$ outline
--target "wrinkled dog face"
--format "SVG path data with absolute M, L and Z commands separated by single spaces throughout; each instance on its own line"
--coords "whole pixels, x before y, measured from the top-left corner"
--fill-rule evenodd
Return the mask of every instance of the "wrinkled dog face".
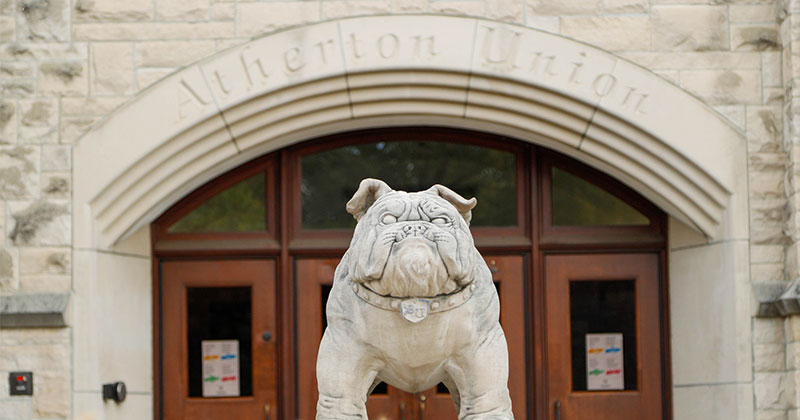
M 471 281 L 471 260 L 474 256 L 474 246 L 468 225 L 471 210 L 475 205 L 475 199 L 467 200 L 445 187 L 437 185 L 424 192 L 410 193 L 394 191 L 382 181 L 366 178 L 347 206 L 348 210 L 358 221 L 348 255 L 350 280 L 363 284 L 378 294 L 399 297 L 430 297 L 456 291 Z

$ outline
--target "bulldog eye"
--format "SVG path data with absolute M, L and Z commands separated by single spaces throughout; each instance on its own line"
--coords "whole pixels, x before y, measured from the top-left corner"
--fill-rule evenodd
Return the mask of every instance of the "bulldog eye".
M 382 222 L 385 224 L 391 224 L 396 222 L 397 220 L 398 219 L 394 216 L 390 214 L 388 214 L 383 217 Z
M 449 221 L 447 218 L 443 217 L 437 217 L 432 219 L 432 223 L 439 225 L 443 225 L 449 223 Z

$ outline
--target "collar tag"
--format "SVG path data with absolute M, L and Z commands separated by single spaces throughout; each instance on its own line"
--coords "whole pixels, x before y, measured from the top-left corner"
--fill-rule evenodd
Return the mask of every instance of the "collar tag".
M 409 299 L 401 302 L 401 312 L 403 317 L 410 322 L 417 323 L 421 321 L 427 317 L 430 311 L 430 302 L 425 299 Z

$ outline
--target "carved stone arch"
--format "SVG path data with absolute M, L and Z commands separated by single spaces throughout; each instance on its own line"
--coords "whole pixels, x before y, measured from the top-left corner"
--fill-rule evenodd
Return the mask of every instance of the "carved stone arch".
M 138 95 L 83 137 L 75 149 L 75 247 L 107 248 L 154 219 L 184 195 L 223 172 L 257 156 L 312 137 L 359 128 L 424 124 L 466 128 L 506 135 L 552 148 L 614 175 L 677 218 L 713 239 L 747 237 L 746 146 L 744 135 L 699 100 L 660 77 L 621 58 L 585 44 L 534 29 L 474 18 L 419 15 L 350 18 L 308 25 L 270 34 L 186 67 Z

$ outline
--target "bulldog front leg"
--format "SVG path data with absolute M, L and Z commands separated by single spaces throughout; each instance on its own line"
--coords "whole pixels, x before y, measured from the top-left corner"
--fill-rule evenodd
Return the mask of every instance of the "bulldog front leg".
M 512 406 L 507 386 L 508 376 L 508 361 L 507 346 L 504 334 L 499 324 L 490 330 L 486 339 L 471 351 L 460 355 L 448 362 L 447 371 L 458 389 L 459 405 L 459 420 L 513 420 Z
M 374 381 L 378 371 L 376 362 L 364 352 L 364 346 L 343 334 L 338 334 L 329 327 L 325 332 L 319 350 L 317 368 L 317 377 L 319 396 L 317 407 L 316 420 L 367 420 L 366 402 L 370 388 Z

